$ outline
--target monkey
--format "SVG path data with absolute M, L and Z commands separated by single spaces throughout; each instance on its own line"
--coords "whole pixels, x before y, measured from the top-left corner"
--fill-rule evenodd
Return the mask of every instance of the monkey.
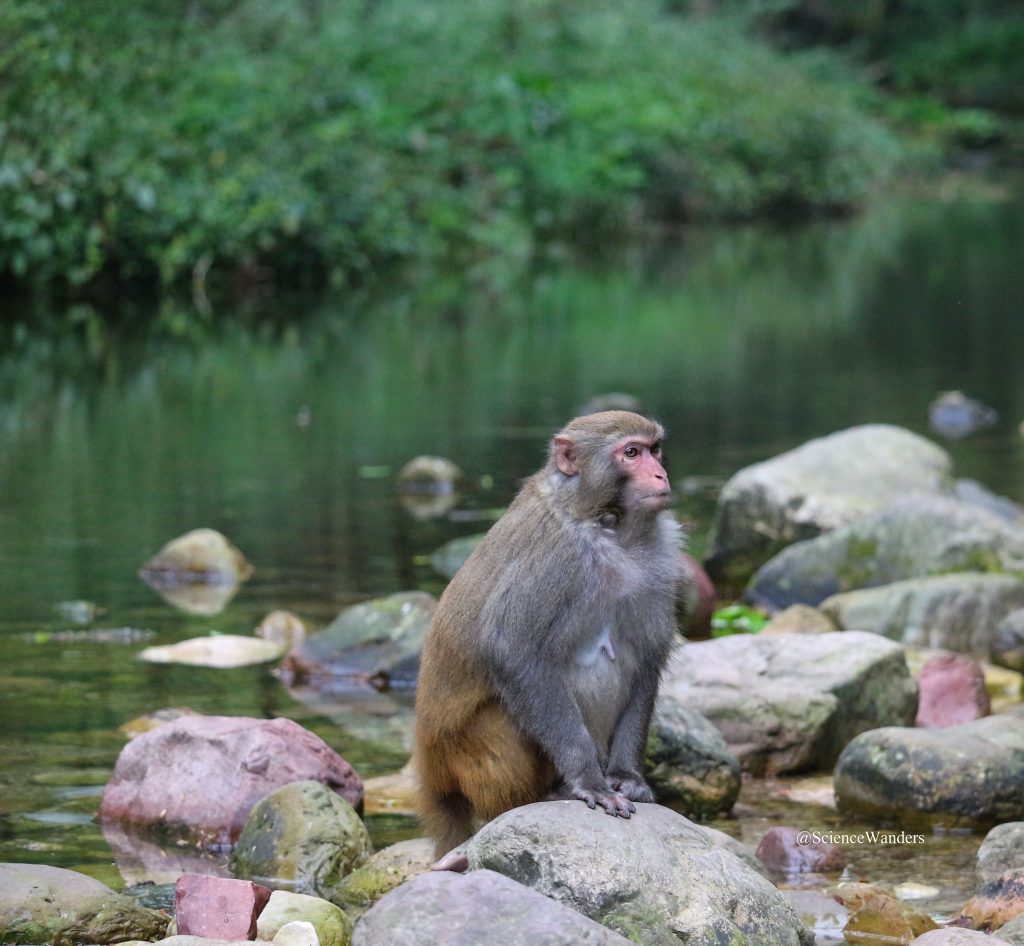
M 681 528 L 669 511 L 671 492 L 661 453 L 663 430 L 658 423 L 628 411 L 608 411 L 575 418 L 552 438 L 545 467 L 527 480 L 503 516 L 492 527 L 444 591 L 425 637 L 417 689 L 413 759 L 418 779 L 417 810 L 439 858 L 465 842 L 481 824 L 514 807 L 546 799 L 577 799 L 612 816 L 629 818 L 638 802 L 654 801 L 642 772 L 643 754 L 660 677 L 676 633 L 674 606 L 681 570 Z

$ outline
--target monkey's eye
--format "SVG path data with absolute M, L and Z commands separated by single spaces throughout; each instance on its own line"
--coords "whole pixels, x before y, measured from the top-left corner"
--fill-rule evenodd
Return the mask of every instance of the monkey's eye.
M 641 451 L 639 447 L 632 445 L 625 448 L 623 452 L 623 456 L 628 459 L 635 459 L 641 455 Z

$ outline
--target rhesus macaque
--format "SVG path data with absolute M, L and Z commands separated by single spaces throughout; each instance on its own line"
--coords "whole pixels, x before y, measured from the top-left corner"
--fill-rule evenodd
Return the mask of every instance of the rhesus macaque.
M 478 825 L 512 808 L 547 798 L 573 798 L 627 819 L 637 803 L 654 800 L 642 773 L 643 753 L 660 675 L 675 635 L 674 606 L 680 571 L 681 528 L 667 511 L 671 488 L 661 460 L 662 427 L 630 411 L 609 411 L 576 418 L 552 439 L 548 463 L 527 481 L 503 517 L 493 527 L 446 588 L 425 639 L 418 685 L 414 758 L 419 778 L 419 813 L 440 857 L 469 838 Z

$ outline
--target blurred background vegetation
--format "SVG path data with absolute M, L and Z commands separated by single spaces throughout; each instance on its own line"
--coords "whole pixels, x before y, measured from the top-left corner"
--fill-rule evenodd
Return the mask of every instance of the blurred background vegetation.
M 929 173 L 952 163 L 1020 161 L 1024 107 L 1024 15 L 1016 0 L 462 0 L 10 0 L 0 6 L 0 278 L 12 285 L 163 288 L 204 284 L 208 273 L 233 286 L 268 280 L 302 284 L 348 284 L 391 262 L 468 267 L 490 259 L 530 260 L 539 247 L 585 244 L 679 222 L 849 212 L 896 175 Z

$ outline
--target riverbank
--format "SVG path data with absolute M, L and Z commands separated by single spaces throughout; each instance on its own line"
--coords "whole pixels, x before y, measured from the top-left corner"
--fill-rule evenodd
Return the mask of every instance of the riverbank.
M 1 54 L 0 275 L 13 284 L 193 289 L 202 298 L 208 289 L 268 282 L 348 284 L 396 261 L 468 269 L 491 259 L 529 259 L 543 246 L 594 244 L 657 224 L 848 212 L 895 174 L 936 169 L 961 148 L 993 148 L 1004 133 L 995 109 L 1007 103 L 930 91 L 937 78 L 910 71 L 886 45 L 894 39 L 878 25 L 861 37 L 862 62 L 847 42 L 813 46 L 797 14 L 767 22 L 734 12 L 709 15 L 644 1 L 626 8 L 605 1 L 574 10 L 557 0 L 524 5 L 463 0 L 425 7 L 403 0 L 358 4 L 321 0 L 285 10 L 261 0 L 167 8 L 69 8 L 47 1 L 0 12 L 0 33 L 12 39 Z M 993 38 L 974 51 L 982 60 L 1018 38 L 995 13 Z M 893 80 L 883 89 L 871 79 L 868 63 L 889 63 Z M 894 15 L 890 28 L 907 31 Z

